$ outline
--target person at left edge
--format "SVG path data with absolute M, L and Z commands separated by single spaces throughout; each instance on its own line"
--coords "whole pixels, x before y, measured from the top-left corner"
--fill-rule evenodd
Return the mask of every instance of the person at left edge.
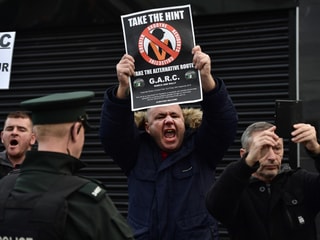
M 208 54 L 203 53 L 200 46 L 195 46 L 192 51 L 194 67 L 200 71 L 203 95 L 203 99 L 200 103 L 203 112 L 200 126 L 195 129 L 186 127 L 185 118 L 179 105 L 160 106 L 149 108 L 146 112 L 146 118 L 144 122 L 144 128 L 140 131 L 135 122 L 135 113 L 131 110 L 130 98 L 127 94 L 129 85 L 129 77 L 134 74 L 134 58 L 126 53 L 121 59 L 116 67 L 119 84 L 106 90 L 101 116 L 100 131 L 100 137 L 106 153 L 114 159 L 128 177 L 129 204 L 128 213 L 128 223 L 133 227 L 135 239 L 184 240 L 199 239 L 203 240 L 214 239 L 218 238 L 217 224 L 213 217 L 209 214 L 205 206 L 205 196 L 215 178 L 214 172 L 217 164 L 222 158 L 235 137 L 238 117 L 234 105 L 223 81 L 211 74 L 211 60 Z
M 0 239 L 65 240 L 103 240 L 107 239 L 118 240 L 133 239 L 131 230 L 106 193 L 105 187 L 98 181 L 76 175 L 76 171 L 84 164 L 79 160 L 85 140 L 85 129 L 89 128 L 84 106 L 93 98 L 94 93 L 90 91 L 77 91 L 79 92 L 58 93 L 21 102 L 22 107 L 32 111 L 32 118 L 34 125 L 34 130 L 38 143 L 38 151 L 28 151 L 20 169 L 20 173 L 5 176 L 0 181 Z
M 4 151 L 0 152 L 0 178 L 1 178 L 11 172 L 19 170 L 19 168 L 25 157 L 26 152 L 32 148 L 36 141 L 35 136 L 33 132 L 33 125 L 30 113 L 23 111 L 13 111 L 8 114 L 5 120 L 3 129 L 1 133 L 1 141 L 5 149 Z

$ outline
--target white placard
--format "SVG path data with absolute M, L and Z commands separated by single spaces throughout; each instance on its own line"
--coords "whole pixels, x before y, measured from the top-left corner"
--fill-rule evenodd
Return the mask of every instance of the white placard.
M 0 32 L 0 89 L 9 89 L 11 72 L 12 59 L 14 46 L 15 38 L 15 32 Z

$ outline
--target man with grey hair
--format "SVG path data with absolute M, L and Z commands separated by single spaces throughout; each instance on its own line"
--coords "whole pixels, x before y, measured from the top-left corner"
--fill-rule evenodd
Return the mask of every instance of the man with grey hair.
M 276 126 L 266 122 L 257 122 L 250 125 L 244 132 L 241 138 L 242 147 L 240 151 L 241 160 L 229 164 L 207 194 L 206 205 L 210 213 L 228 229 L 231 239 L 252 240 L 281 240 L 316 239 L 315 217 L 320 210 L 320 175 L 300 169 L 283 168 L 281 164 L 284 152 L 283 139 L 275 133 Z M 302 143 L 305 147 L 307 152 L 314 158 L 315 162 L 320 161 L 320 146 L 317 139 L 315 128 L 309 124 L 300 123 L 293 125 L 291 142 Z

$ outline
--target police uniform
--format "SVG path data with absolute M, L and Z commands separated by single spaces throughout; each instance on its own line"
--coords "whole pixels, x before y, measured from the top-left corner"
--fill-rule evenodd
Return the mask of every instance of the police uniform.
M 123 239 L 133 239 L 131 230 L 124 219 L 108 196 L 104 185 L 98 181 L 74 175 L 83 165 L 79 159 L 63 153 L 44 151 L 30 151 L 26 153 L 26 158 L 21 167 L 20 174 L 13 174 L 6 176 L 0 180 L 0 239 L 12 239 L 39 240 L 64 239 L 91 240 L 110 239 L 114 240 Z M 34 125 L 63 123 L 79 121 L 88 126 L 84 107 L 93 96 L 93 92 L 83 91 L 50 95 L 22 102 L 21 106 L 32 111 Z

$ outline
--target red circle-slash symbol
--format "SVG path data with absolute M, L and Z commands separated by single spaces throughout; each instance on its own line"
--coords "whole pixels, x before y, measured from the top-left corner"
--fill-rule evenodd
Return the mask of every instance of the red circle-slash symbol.
M 153 65 L 161 66 L 169 64 L 177 58 L 180 52 L 181 48 L 181 39 L 179 34 L 177 30 L 170 25 L 166 23 L 153 23 L 145 28 L 141 34 L 139 38 L 138 45 L 139 51 L 144 60 Z

